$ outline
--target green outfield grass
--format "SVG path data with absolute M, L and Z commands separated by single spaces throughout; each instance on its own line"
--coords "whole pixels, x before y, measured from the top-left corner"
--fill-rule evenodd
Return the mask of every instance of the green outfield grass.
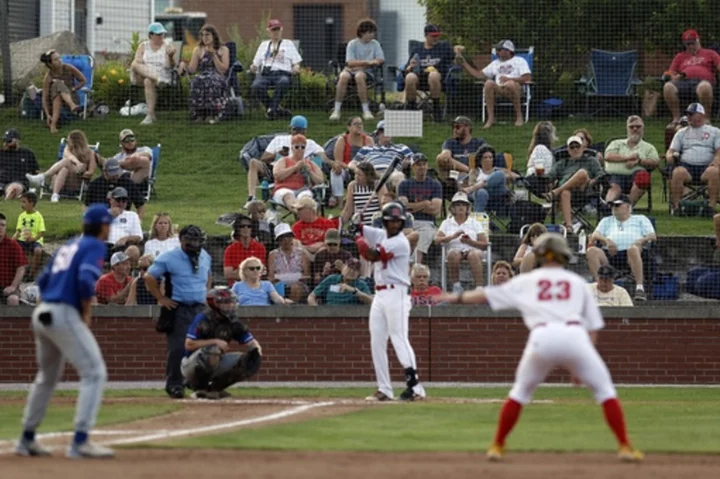
M 3 131 L 13 125 L 22 131 L 24 145 L 36 151 L 42 169 L 46 169 L 55 161 L 59 139 L 73 128 L 83 129 L 92 143 L 99 141 L 101 155 L 110 156 L 118 151 L 118 133 L 129 126 L 137 133 L 140 145 L 163 144 L 157 187 L 159 197 L 148 205 L 143 227 L 148 230 L 153 213 L 164 211 L 172 214 L 174 223 L 185 224 L 192 222 L 200 225 L 212 234 L 226 234 L 227 228 L 213 224 L 220 214 L 238 210 L 247 200 L 247 175 L 238 162 L 238 154 L 243 145 L 254 136 L 277 131 L 287 131 L 286 121 L 245 120 L 214 125 L 193 125 L 185 112 L 160 112 L 160 123 L 139 127 L 140 118 L 123 118 L 113 114 L 106 118 L 78 121 L 57 135 L 51 135 L 40 121 L 21 121 L 13 109 L 0 110 L 0 125 Z M 515 168 L 523 171 L 534 121 L 521 128 L 502 123 L 485 132 L 476 124 L 475 135 L 483 137 L 497 149 L 511 152 L 515 158 Z M 54 205 L 45 200 L 39 203 L 38 209 L 45 217 L 48 238 L 63 238 L 77 233 L 81 205 L 69 199 Z M 667 212 L 667 205 L 661 203 L 661 178 L 656 172 L 653 176 L 653 196 L 659 234 L 711 234 L 711 225 L 707 220 L 670 218 Z M 579 127 L 588 127 L 597 142 L 625 135 L 624 118 L 586 122 L 576 118 L 556 122 L 561 142 Z M 425 152 L 433 163 L 442 142 L 452 132 L 449 124 L 424 123 L 424 138 L 398 139 Z M 321 143 L 344 130 L 345 116 L 340 124 L 330 124 L 325 113 L 311 112 L 306 115 L 309 121 L 308 137 Z M 647 138 L 663 154 L 663 120 L 649 121 L 646 127 Z M 13 229 L 20 211 L 19 203 L 4 204 L 1 210 L 7 217 Z M 366 122 L 366 130 L 373 130 L 376 122 Z

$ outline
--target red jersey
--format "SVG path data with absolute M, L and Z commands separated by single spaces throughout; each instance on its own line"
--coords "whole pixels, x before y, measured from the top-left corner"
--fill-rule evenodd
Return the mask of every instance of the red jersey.
M 687 79 L 700 80 L 705 80 L 714 85 L 716 82 L 716 74 L 720 66 L 720 55 L 713 50 L 701 48 L 695 56 L 686 51 L 678 53 L 674 58 L 670 67 L 670 71 L 678 73 L 684 73 Z
M 108 304 L 111 297 L 117 294 L 128 284 L 133 280 L 129 275 L 121 282 L 117 282 L 114 277 L 112 272 L 109 273 L 105 274 L 99 278 L 96 284 L 96 295 L 99 304 Z
M 314 221 L 309 223 L 300 221 L 297 222 L 291 227 L 294 234 L 301 242 L 305 246 L 320 242 L 324 242 L 326 230 L 337 228 L 337 221 L 333 221 L 323 217 L 319 216 Z
M 0 241 L 0 290 L 11 285 L 18 268 L 28 264 L 26 256 L 22 248 L 15 239 L 5 236 Z
M 443 294 L 442 290 L 437 286 L 429 286 L 427 289 L 421 292 L 415 289 L 411 289 L 411 300 L 413 306 L 432 306 L 437 304 L 434 297 Z
M 262 244 L 251 238 L 248 248 L 245 248 L 241 241 L 236 241 L 227 247 L 224 253 L 224 267 L 229 267 L 238 268 L 242 261 L 250 257 L 255 257 L 259 259 L 264 266 L 266 263 L 266 249 Z M 231 288 L 235 281 L 235 280 L 229 280 L 229 285 Z

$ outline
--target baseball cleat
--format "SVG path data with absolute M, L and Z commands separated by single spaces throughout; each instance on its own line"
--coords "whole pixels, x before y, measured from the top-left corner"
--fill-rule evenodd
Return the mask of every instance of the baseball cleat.
M 112 458 L 116 455 L 113 450 L 97 444 L 88 441 L 79 445 L 75 444 L 71 445 L 66 454 L 67 458 L 74 459 L 81 459 L 85 458 L 90 459 L 99 459 Z
M 229 392 L 227 396 L 222 396 L 220 392 L 203 390 L 197 390 L 191 394 L 191 399 L 199 399 L 216 400 L 222 397 L 229 397 Z
M 626 462 L 640 462 L 644 460 L 644 455 L 641 451 L 634 449 L 630 446 L 626 445 L 621 447 L 618 453 L 618 457 L 621 461 Z
M 424 397 L 414 392 L 413 388 L 410 387 L 403 391 L 404 392 L 400 395 L 399 399 L 403 401 L 416 401 L 424 399 Z
M 385 394 L 378 390 L 373 394 L 365 398 L 366 401 L 375 401 L 379 402 L 388 401 L 392 401 L 393 399 Z
M 51 452 L 43 447 L 36 441 L 30 441 L 22 440 L 18 442 L 15 450 L 15 454 L 19 456 L 30 457 L 37 457 L 50 456 Z
M 504 447 L 498 444 L 493 443 L 486 452 L 486 456 L 489 461 L 497 462 L 502 460 L 504 455 Z
M 166 388 L 166 392 L 171 399 L 183 399 L 184 397 L 184 387 L 180 386 L 172 386 L 174 387 Z

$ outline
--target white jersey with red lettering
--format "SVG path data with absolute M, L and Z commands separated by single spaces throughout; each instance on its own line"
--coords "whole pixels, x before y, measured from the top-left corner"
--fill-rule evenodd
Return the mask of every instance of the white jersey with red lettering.
M 386 253 L 392 253 L 393 257 L 386 264 L 381 261 L 375 262 L 374 271 L 374 279 L 376 285 L 402 285 L 408 287 L 411 285 L 409 274 L 411 249 L 407 237 L 401 232 L 392 237 L 388 238 L 386 230 L 367 226 L 363 226 L 363 235 L 372 249 L 378 249 L 382 247 Z

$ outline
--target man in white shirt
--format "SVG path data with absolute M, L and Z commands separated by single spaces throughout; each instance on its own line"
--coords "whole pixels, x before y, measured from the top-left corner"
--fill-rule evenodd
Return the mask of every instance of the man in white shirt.
M 122 187 L 117 187 L 109 194 L 110 208 L 111 215 L 115 218 L 111 224 L 109 235 L 107 242 L 112 244 L 111 250 L 118 250 L 128 246 L 138 244 L 142 241 L 143 235 L 140 220 L 137 213 L 126 209 L 128 198 L 128 193 L 126 189 Z
M 589 285 L 588 286 L 592 295 L 600 306 L 611 307 L 632 307 L 633 303 L 626 289 L 615 285 L 613 281 L 615 276 L 615 269 L 608 265 L 599 267 L 597 275 L 598 278 L 596 282 Z
M 272 19 L 268 21 L 267 30 L 270 40 L 263 41 L 258 48 L 251 66 L 251 72 L 257 74 L 252 84 L 252 89 L 257 99 L 267 108 L 266 115 L 268 119 L 276 119 L 278 115 L 289 116 L 290 112 L 278 106 L 285 94 L 291 87 L 291 74 L 299 74 L 302 58 L 292 41 L 282 39 L 283 24 L 278 20 Z M 268 99 L 267 90 L 274 87 L 274 93 L 272 99 Z
M 485 130 L 489 128 L 495 123 L 495 97 L 499 95 L 508 98 L 512 101 L 516 117 L 515 126 L 523 126 L 524 120 L 521 105 L 521 96 L 523 85 L 531 81 L 531 72 L 527 61 L 523 58 L 515 56 L 515 46 L 511 40 L 503 40 L 496 47 L 498 58 L 481 70 L 473 68 L 462 56 L 463 46 L 456 46 L 455 49 L 458 60 L 466 71 L 474 77 L 480 79 L 486 79 L 484 87 L 484 94 L 488 112 L 487 121 L 484 126 Z

